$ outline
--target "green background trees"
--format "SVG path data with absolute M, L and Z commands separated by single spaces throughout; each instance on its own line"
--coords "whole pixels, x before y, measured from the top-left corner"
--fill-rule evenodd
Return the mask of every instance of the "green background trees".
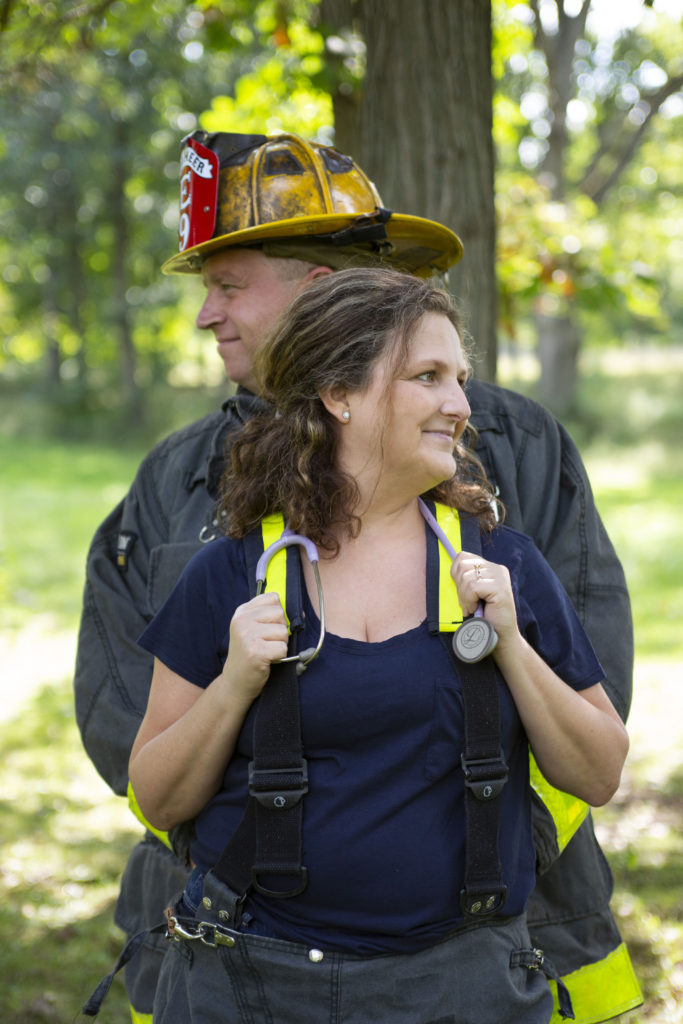
M 461 29 L 472 5 L 450 1 L 463 21 L 443 20 L 442 0 L 412 0 L 410 20 L 382 24 L 381 11 L 395 0 L 201 0 L 0 0 L 0 454 L 1 754 L 7 782 L 0 805 L 0 1004 L 7 1022 L 71 1021 L 84 997 L 121 950 L 111 917 L 121 868 L 138 831 L 121 801 L 108 794 L 80 747 L 73 720 L 71 676 L 86 546 L 98 522 L 124 493 L 150 439 L 216 405 L 226 389 L 213 348 L 191 328 L 201 288 L 193 280 L 161 278 L 158 267 L 175 246 L 178 141 L 192 128 L 299 132 L 347 146 L 375 174 L 388 205 L 445 219 L 466 238 L 467 258 L 450 285 L 468 301 L 473 334 L 486 355 L 478 366 L 526 389 L 536 386 L 538 331 L 545 321 L 567 322 L 578 342 L 579 404 L 569 422 L 585 456 L 603 517 L 625 565 L 634 607 L 637 661 L 629 763 L 618 798 L 595 817 L 617 879 L 614 906 L 648 1000 L 633 1022 L 683 1023 L 681 888 L 681 615 L 683 456 L 681 449 L 681 186 L 680 9 L 669 0 L 594 0 L 564 68 L 566 129 L 558 191 L 549 154 L 553 124 L 563 108 L 548 88 L 561 21 L 557 1 L 493 0 L 491 50 L 494 147 L 476 126 L 486 123 L 486 67 L 474 61 L 472 28 Z M 113 1023 L 130 1020 L 122 988 L 115 984 L 105 1016 Z M 478 117 L 462 124 L 465 90 L 477 90 Z M 581 0 L 564 0 L 566 18 L 581 18 Z M 403 162 L 395 140 L 419 139 Z M 593 16 L 607 9 L 598 35 Z M 406 89 L 421 92 L 408 107 Z M 391 26 L 381 48 L 373 40 Z
M 296 131 L 336 143 L 355 154 L 379 184 L 386 205 L 443 220 L 462 234 L 467 258 L 451 275 L 450 287 L 465 301 L 483 375 L 495 377 L 498 352 L 537 351 L 542 371 L 539 397 L 560 413 L 570 410 L 581 349 L 633 340 L 669 342 L 680 334 L 681 112 L 683 30 L 670 0 L 631 6 L 605 20 L 606 0 L 535 0 L 525 3 L 437 0 L 348 0 L 184 0 L 18 3 L 3 4 L 0 105 L 3 126 L 0 254 L 1 380 L 15 388 L 41 386 L 48 400 L 91 411 L 123 404 L 133 423 L 143 415 L 143 390 L 194 362 L 193 381 L 213 376 L 191 327 L 195 292 L 158 274 L 174 243 L 178 143 L 193 127 Z

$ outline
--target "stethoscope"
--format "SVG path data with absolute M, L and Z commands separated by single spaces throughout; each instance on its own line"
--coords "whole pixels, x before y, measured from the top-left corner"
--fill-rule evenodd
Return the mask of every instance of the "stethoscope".
M 263 592 L 269 563 L 277 553 L 287 547 L 298 546 L 303 548 L 312 567 L 318 595 L 320 630 L 317 645 L 281 659 L 278 663 L 295 662 L 297 674 L 301 675 L 320 652 L 325 636 L 325 622 L 324 599 L 318 566 L 319 556 L 315 544 L 307 538 L 293 532 L 287 526 L 282 535 L 263 552 L 256 566 L 256 596 Z M 492 626 L 484 617 L 484 603 L 480 601 L 473 615 L 467 619 L 454 631 L 452 643 L 454 652 L 461 661 L 468 663 L 476 663 L 491 653 L 496 647 L 498 637 Z M 447 536 L 424 501 L 418 497 L 418 506 L 423 517 L 453 561 L 459 556 Z

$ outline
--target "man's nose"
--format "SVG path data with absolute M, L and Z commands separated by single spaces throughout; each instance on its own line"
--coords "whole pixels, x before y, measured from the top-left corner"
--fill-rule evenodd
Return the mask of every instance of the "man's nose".
M 218 304 L 215 299 L 209 291 L 206 296 L 196 316 L 196 324 L 198 328 L 204 330 L 209 329 L 219 322 L 221 318 L 221 313 Z

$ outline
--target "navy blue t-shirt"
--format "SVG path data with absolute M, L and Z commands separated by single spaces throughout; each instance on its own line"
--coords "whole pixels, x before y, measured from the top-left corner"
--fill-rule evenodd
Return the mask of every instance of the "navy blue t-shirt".
M 303 861 L 308 870 L 308 886 L 300 896 L 278 901 L 252 892 L 246 907 L 271 934 L 295 941 L 367 955 L 416 951 L 437 941 L 462 923 L 459 899 L 464 870 L 464 782 L 460 759 L 463 748 L 463 705 L 460 681 L 441 642 L 425 624 L 376 644 L 327 634 L 320 654 L 300 679 L 302 734 L 309 771 L 309 789 L 304 806 Z M 204 689 L 220 674 L 227 652 L 230 622 L 236 608 L 250 598 L 242 543 L 222 538 L 211 543 L 191 560 L 167 601 L 143 635 L 139 643 L 182 677 Z M 500 526 L 484 543 L 484 556 L 510 569 L 521 633 L 564 681 L 578 691 L 602 680 L 605 674 L 560 583 L 529 537 Z M 499 684 L 503 747 L 511 775 L 501 795 L 500 854 L 508 895 L 503 914 L 513 917 L 524 910 L 535 876 L 528 777 L 528 742 L 509 691 L 501 676 Z M 198 816 L 190 856 L 205 871 L 215 863 L 243 815 L 247 799 L 247 768 L 251 757 L 255 701 L 243 725 L 234 755 L 226 771 L 223 788 Z M 307 597 L 303 598 L 306 623 L 301 647 L 316 646 L 319 622 Z

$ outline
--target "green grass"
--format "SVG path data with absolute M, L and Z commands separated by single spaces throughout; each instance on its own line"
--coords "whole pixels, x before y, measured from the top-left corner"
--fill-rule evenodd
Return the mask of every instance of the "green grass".
M 3 1024 L 67 1024 L 121 950 L 121 937 L 111 921 L 120 873 L 139 831 L 121 801 L 111 796 L 83 753 L 73 718 L 70 677 L 87 545 L 97 524 L 125 491 L 144 449 L 12 434 L 0 432 L 0 600 L 3 610 L 0 644 L 2 700 L 0 746 L 4 785 L 0 800 L 0 1002 Z M 601 512 L 626 568 L 633 601 L 637 644 L 636 694 L 630 723 L 632 750 L 622 786 L 613 803 L 596 814 L 597 826 L 616 878 L 614 905 L 648 1002 L 630 1018 L 633 1024 L 683 1024 L 683 862 L 680 839 L 683 829 L 683 684 L 683 647 L 681 579 L 683 544 L 678 525 L 683 498 L 683 411 L 680 400 L 683 372 L 667 364 L 644 368 L 635 360 L 631 369 L 595 368 L 580 390 L 582 418 L 569 424 L 587 460 Z M 122 983 L 116 982 L 98 1019 L 104 1024 L 129 1024 Z
M 8 612 L 3 624 L 5 629 L 20 628 L 33 615 L 49 617 L 57 628 L 71 627 L 79 605 L 83 579 L 85 548 L 98 523 L 125 492 L 142 452 L 138 449 L 119 453 L 93 444 L 0 437 L 0 455 L 4 497 L 0 506 L 0 599 Z
M 111 919 L 121 871 L 138 831 L 121 801 L 112 796 L 83 753 L 74 720 L 70 679 L 87 544 L 98 523 L 125 492 L 143 451 L 108 449 L 100 445 L 0 436 L 0 460 L 3 484 L 0 502 L 0 602 L 4 610 L 0 641 L 3 717 L 14 707 L 14 716 L 2 723 L 0 746 L 4 785 L 0 805 L 0 1002 L 4 1024 L 72 1021 L 83 1001 L 117 956 L 122 940 Z M 100 1018 L 104 1024 L 130 1022 L 123 985 L 116 983 Z

